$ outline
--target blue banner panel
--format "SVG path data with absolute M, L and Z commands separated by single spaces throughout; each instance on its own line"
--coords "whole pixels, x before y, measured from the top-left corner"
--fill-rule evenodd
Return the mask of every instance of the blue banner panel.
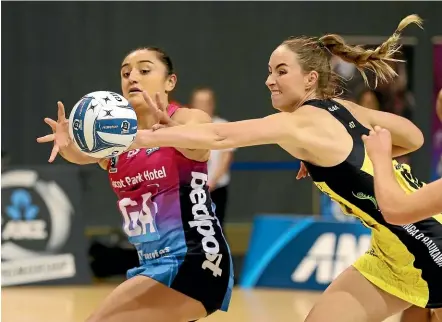
M 371 237 L 370 230 L 359 223 L 331 221 L 313 217 L 293 216 L 281 216 L 263 215 L 256 217 L 239 285 L 244 288 L 263 287 L 309 290 L 325 290 L 332 280 L 338 276 L 343 270 L 349 266 L 361 255 L 369 249 Z

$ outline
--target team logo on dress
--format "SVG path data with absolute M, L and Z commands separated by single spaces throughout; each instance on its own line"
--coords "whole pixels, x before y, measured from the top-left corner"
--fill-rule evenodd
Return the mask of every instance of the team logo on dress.
M 356 193 L 352 192 L 353 196 L 361 200 L 368 200 L 372 202 L 376 209 L 377 210 L 379 210 L 378 204 L 376 199 L 372 196 L 365 194 L 361 192 Z
M 114 156 L 116 157 L 112 157 L 109 162 L 109 173 L 115 173 L 117 172 L 117 168 L 118 156 Z

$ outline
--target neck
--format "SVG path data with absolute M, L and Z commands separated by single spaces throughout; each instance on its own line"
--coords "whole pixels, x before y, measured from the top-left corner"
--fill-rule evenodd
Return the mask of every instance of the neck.
M 146 111 L 141 112 L 137 113 L 138 127 L 139 130 L 144 130 L 152 128 L 153 125 L 157 123 L 157 119 L 155 115 Z
M 295 107 L 295 110 L 302 106 L 306 101 L 313 99 L 322 99 L 317 95 L 315 90 L 310 90 L 312 91 L 307 92 L 303 98 Z
M 136 112 L 138 123 L 138 129 L 140 130 L 144 130 L 151 129 L 154 125 L 158 123 L 158 117 L 153 113 L 149 111 L 142 109 L 144 110 L 138 111 Z

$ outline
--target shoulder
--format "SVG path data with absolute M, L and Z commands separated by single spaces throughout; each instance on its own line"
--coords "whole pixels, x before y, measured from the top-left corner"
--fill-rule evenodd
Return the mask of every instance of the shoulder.
M 177 122 L 186 124 L 187 123 L 211 123 L 212 121 L 211 117 L 206 113 L 200 110 L 196 109 L 190 109 L 185 107 L 181 107 L 173 114 L 172 119 L 176 120 Z
M 354 102 L 342 99 L 334 99 L 334 101 L 335 101 L 344 107 L 351 112 L 362 113 L 365 115 L 376 113 L 380 112 L 379 111 L 364 107 Z
M 366 127 L 371 128 L 372 119 L 378 115 L 384 113 L 384 112 L 379 111 L 367 108 L 358 104 L 354 102 L 340 99 L 335 99 L 335 101 L 342 105 L 345 109 L 346 108 L 355 119 Z
M 306 139 L 310 140 L 315 135 L 321 136 L 335 134 L 340 136 L 342 128 L 341 122 L 337 121 L 337 116 L 333 114 L 339 112 L 332 108 L 340 106 L 332 106 L 328 107 L 329 111 L 326 109 L 317 107 L 313 105 L 305 105 L 298 108 L 296 111 L 292 113 L 292 117 L 296 122 L 296 129 L 303 129 L 303 133 Z M 340 108 L 349 112 L 349 108 L 345 105 L 340 103 L 341 107 Z
M 299 138 L 311 128 L 318 124 L 317 120 L 318 118 L 316 113 L 322 111 L 312 106 L 303 106 L 292 112 L 280 112 L 272 114 L 263 118 L 262 122 L 255 124 L 255 127 L 261 131 L 265 128 L 279 134 L 280 137 L 291 140 L 295 137 Z
M 290 114 L 292 118 L 296 119 L 298 126 L 318 125 L 322 120 L 327 119 L 331 117 L 330 113 L 323 109 L 312 105 L 303 105 Z

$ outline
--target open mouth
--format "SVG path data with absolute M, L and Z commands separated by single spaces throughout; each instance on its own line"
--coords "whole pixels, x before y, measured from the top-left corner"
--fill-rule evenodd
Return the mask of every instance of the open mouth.
M 275 96 L 281 94 L 281 92 L 279 91 L 272 91 L 271 96 Z

